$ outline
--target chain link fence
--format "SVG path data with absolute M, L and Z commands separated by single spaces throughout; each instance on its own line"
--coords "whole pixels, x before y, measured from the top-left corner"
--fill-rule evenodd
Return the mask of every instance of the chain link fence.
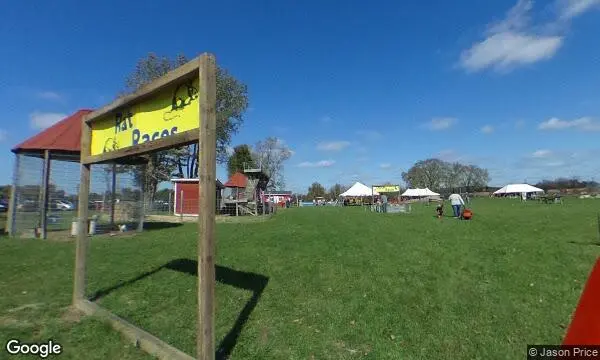
M 9 223 L 8 227 L 11 234 L 22 235 L 28 232 L 33 232 L 41 223 L 40 201 L 42 186 L 44 161 L 42 158 L 29 156 L 22 154 L 18 154 L 16 158 L 13 182 L 14 188 L 14 200 L 11 199 L 13 208 L 8 210 L 14 212 L 8 216 Z
M 88 199 L 89 217 L 96 219 L 96 232 L 103 232 L 121 229 L 128 230 L 137 229 L 145 215 L 144 198 L 141 173 L 144 168 L 140 165 L 93 164 L 91 168 L 91 176 L 90 191 Z
M 56 235 L 69 236 L 78 215 L 78 199 L 80 180 L 79 155 L 50 154 L 47 188 L 44 192 L 45 162 L 38 154 L 21 153 L 16 156 L 15 168 L 13 176 L 14 194 L 13 206 L 9 209 L 7 229 L 12 236 L 23 237 L 52 237 Z M 142 169 L 140 165 L 132 166 L 100 164 L 91 166 L 91 180 L 88 206 L 90 219 L 96 219 L 96 231 L 100 232 L 118 229 L 120 225 L 130 229 L 138 227 L 144 214 L 142 178 L 139 174 Z

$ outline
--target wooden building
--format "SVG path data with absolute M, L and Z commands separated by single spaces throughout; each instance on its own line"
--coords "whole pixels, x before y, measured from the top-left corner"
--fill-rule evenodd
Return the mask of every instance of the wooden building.
M 198 216 L 199 186 L 199 179 L 186 179 L 180 178 L 178 179 L 172 179 L 174 195 L 174 214 L 178 216 Z M 223 184 L 217 179 L 216 188 L 216 209 L 218 214 L 221 207 L 222 201 L 222 191 L 224 188 Z

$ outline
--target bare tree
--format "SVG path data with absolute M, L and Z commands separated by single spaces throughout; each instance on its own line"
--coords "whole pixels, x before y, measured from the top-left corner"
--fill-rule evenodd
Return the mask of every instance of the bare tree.
M 428 159 L 419 161 L 406 172 L 401 173 L 403 179 L 409 187 L 427 187 L 431 189 L 440 189 L 447 179 L 448 169 L 447 163 L 438 159 Z
M 471 189 L 485 187 L 490 179 L 488 171 L 475 165 L 464 165 L 458 162 L 450 163 L 437 159 L 426 159 L 418 162 L 406 172 L 402 173 L 402 178 L 409 187 L 427 187 L 433 190 L 440 190 L 444 189 L 456 191 L 457 189 L 462 188 L 467 191 L 471 191 Z
M 268 172 L 270 178 L 266 188 L 270 190 L 282 189 L 285 187 L 284 170 L 284 163 L 291 157 L 292 153 L 285 143 L 279 139 L 274 137 L 269 137 L 264 140 L 257 143 L 254 148 L 255 163 L 259 165 Z

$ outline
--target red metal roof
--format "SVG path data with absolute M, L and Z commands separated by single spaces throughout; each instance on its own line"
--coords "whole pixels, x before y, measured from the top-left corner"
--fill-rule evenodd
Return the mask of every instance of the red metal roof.
M 236 172 L 224 185 L 225 187 L 234 188 L 245 188 L 247 185 L 247 177 L 243 174 L 239 172 Z
M 81 124 L 83 116 L 93 111 L 88 109 L 81 109 L 71 115 L 23 142 L 12 149 L 12 152 L 16 153 L 26 151 L 39 151 L 50 150 L 80 153 Z

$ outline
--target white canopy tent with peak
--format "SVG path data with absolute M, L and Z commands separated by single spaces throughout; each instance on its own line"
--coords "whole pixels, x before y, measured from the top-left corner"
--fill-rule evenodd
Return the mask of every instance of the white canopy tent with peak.
M 356 182 L 353 186 L 343 193 L 339 195 L 342 197 L 361 197 L 366 196 L 379 195 L 379 193 L 375 191 L 371 188 L 359 182 Z
M 413 197 L 418 197 L 435 196 L 439 196 L 441 195 L 432 191 L 428 188 L 417 188 L 415 189 L 408 189 L 400 196 Z
M 494 192 L 495 195 L 504 194 L 517 194 L 530 193 L 543 192 L 545 191 L 541 189 L 527 184 L 509 184 Z

